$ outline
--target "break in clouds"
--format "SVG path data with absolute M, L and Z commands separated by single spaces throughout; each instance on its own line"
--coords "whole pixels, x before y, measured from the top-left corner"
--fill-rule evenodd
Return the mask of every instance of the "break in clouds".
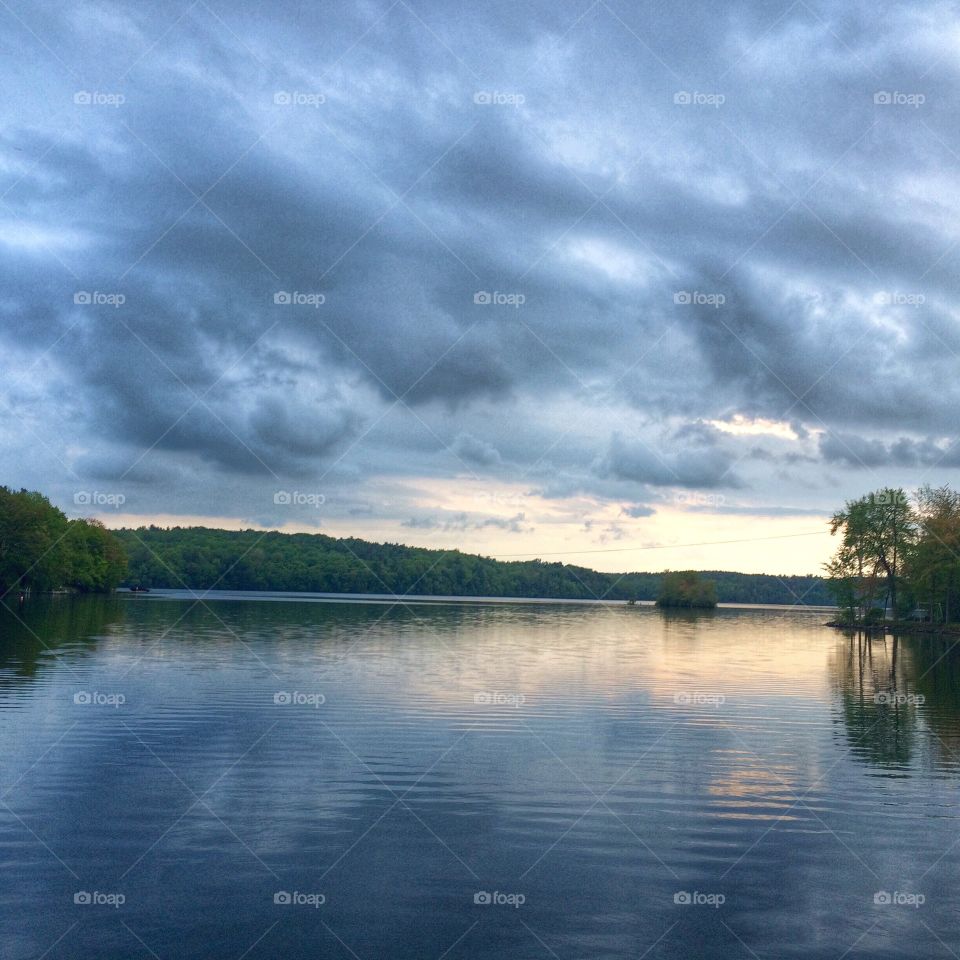
M 250 5 L 186 0 L 175 4 L 11 3 L 1 11 L 4 80 L 0 225 L 4 482 L 44 489 L 71 511 L 76 490 L 122 493 L 128 514 L 232 518 L 271 526 L 369 517 L 417 531 L 536 530 L 525 495 L 614 508 L 638 526 L 668 502 L 684 502 L 767 516 L 825 512 L 874 485 L 956 481 L 958 206 L 958 20 L 948 5 L 719 5 L 395 3 Z M 523 491 L 515 499 L 454 511 L 431 509 L 431 490 L 467 480 Z M 276 490 L 309 491 L 316 499 L 298 513 Z

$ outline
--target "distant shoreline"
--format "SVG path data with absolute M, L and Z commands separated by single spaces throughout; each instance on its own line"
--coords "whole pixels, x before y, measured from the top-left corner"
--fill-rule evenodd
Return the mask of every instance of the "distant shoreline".
M 165 589 L 252 591 L 407 595 L 485 597 L 507 599 L 515 597 L 579 600 L 652 601 L 660 596 L 662 582 L 672 571 L 609 573 L 566 563 L 537 560 L 502 560 L 451 550 L 430 549 L 350 538 L 335 538 L 322 534 L 219 530 L 205 527 L 145 528 L 113 530 L 128 556 L 128 571 L 121 584 Z M 716 599 L 725 603 L 830 605 L 832 601 L 825 579 L 818 576 L 749 574 L 727 571 L 698 571 L 699 578 L 716 582 Z
M 528 605 L 535 606 L 558 605 L 567 606 L 580 605 L 622 608 L 642 608 L 650 611 L 662 609 L 667 613 L 709 613 L 710 610 L 682 608 L 658 608 L 654 600 L 639 600 L 632 604 L 628 601 L 616 599 L 530 597 L 502 597 L 455 595 L 433 595 L 369 593 L 340 593 L 301 591 L 238 590 L 192 590 L 180 588 L 154 588 L 148 593 L 137 593 L 119 587 L 114 593 L 120 596 L 159 600 L 239 601 L 243 600 L 282 602 L 370 603 L 388 605 Z M 831 606 L 824 605 L 726 602 L 712 609 L 743 610 L 753 609 L 796 610 L 812 613 L 837 609 Z

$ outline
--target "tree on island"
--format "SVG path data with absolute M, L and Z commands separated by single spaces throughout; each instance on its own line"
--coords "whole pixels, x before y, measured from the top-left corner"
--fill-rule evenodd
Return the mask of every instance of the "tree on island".
M 656 606 L 668 608 L 711 609 L 717 606 L 716 585 L 714 581 L 702 579 L 697 571 L 672 572 L 668 571 L 663 574 L 656 602 Z

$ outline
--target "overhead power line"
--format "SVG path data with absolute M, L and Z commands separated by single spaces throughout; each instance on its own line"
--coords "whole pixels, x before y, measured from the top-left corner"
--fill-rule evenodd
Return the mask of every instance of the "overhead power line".
M 663 549 L 677 549 L 681 548 L 748 543 L 829 534 L 829 530 L 822 529 L 802 533 L 786 534 L 752 538 L 677 544 L 663 544 L 647 546 L 608 548 L 574 549 L 544 553 L 532 552 L 513 554 L 498 554 L 498 558 L 509 558 L 528 557 L 537 558 L 545 556 L 560 556 L 574 554 L 643 551 Z

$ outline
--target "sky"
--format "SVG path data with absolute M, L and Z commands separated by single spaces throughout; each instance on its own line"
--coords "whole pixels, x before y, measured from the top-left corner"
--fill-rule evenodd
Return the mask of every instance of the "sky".
M 315 531 L 516 558 L 542 556 L 610 570 L 723 569 L 777 573 L 817 573 L 833 548 L 825 521 L 846 500 L 880 487 L 960 481 L 957 279 L 960 254 L 960 15 L 948 4 L 820 3 L 426 2 L 118 3 L 2 0 L 0 17 L 0 484 L 42 490 L 70 516 L 98 516 L 111 526 L 151 523 Z

